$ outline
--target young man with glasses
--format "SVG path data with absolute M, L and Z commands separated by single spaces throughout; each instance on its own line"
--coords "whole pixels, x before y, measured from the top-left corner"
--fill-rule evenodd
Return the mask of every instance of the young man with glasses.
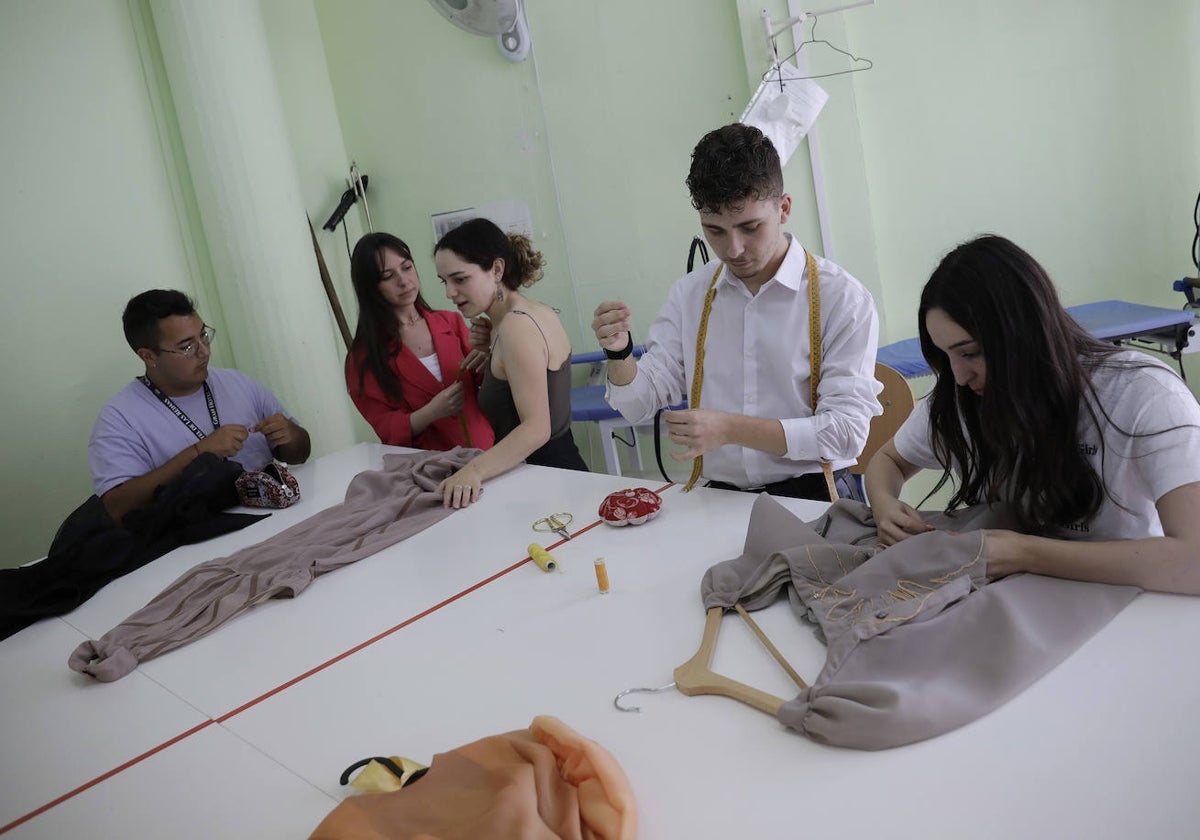
M 189 297 L 178 291 L 150 290 L 130 299 L 122 316 L 126 340 L 145 366 L 145 371 L 106 403 L 98 415 L 89 444 L 89 459 L 95 492 L 117 523 L 129 512 L 148 503 L 157 487 L 178 477 L 189 463 L 205 451 L 237 461 L 248 470 L 257 470 L 275 458 L 292 464 L 304 462 L 311 452 L 310 435 L 289 416 L 271 391 L 236 370 L 209 367 L 214 328 L 204 324 Z

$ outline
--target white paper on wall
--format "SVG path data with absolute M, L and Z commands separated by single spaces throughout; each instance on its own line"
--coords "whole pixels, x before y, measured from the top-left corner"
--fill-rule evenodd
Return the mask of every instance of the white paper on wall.
M 519 199 L 494 202 L 473 207 L 431 214 L 435 243 L 446 233 L 472 218 L 487 218 L 507 233 L 521 233 L 533 239 L 532 219 L 527 202 Z
M 811 79 L 802 78 L 799 70 L 790 64 L 784 63 L 776 67 L 760 84 L 742 116 L 741 122 L 759 128 L 774 144 L 782 162 L 786 164 L 812 126 L 828 98 L 828 94 Z

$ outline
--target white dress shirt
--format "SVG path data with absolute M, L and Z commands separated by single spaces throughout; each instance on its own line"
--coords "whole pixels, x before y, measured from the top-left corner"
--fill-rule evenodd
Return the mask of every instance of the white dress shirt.
M 872 297 L 862 284 L 836 264 L 816 256 L 820 287 L 822 360 L 816 415 L 810 405 L 810 370 L 808 284 L 804 248 L 789 234 L 789 248 L 776 275 L 754 295 L 726 269 L 719 280 L 707 329 L 701 399 L 698 407 L 782 421 L 788 451 L 782 456 L 729 444 L 703 455 L 703 477 L 750 489 L 819 470 L 821 461 L 829 461 L 836 470 L 854 464 L 865 444 L 871 419 L 882 412 L 877 396 L 882 387 L 874 377 L 879 324 Z M 632 423 L 645 422 L 660 408 L 689 398 L 704 298 L 719 261 L 715 260 L 675 282 L 648 333 L 646 353 L 638 360 L 636 377 L 626 386 L 607 384 L 606 401 Z

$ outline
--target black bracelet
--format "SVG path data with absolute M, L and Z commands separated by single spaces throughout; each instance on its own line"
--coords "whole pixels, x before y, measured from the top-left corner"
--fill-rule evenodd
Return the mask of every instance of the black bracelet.
M 628 340 L 627 345 L 621 350 L 617 351 L 613 351 L 603 347 L 606 358 L 610 360 L 622 360 L 631 356 L 633 352 L 633 343 L 631 334 L 627 332 Z

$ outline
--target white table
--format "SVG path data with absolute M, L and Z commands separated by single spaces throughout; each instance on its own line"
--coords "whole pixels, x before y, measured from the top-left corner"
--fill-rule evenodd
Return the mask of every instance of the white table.
M 1200 682 L 1187 641 L 1200 633 L 1200 599 L 1144 594 L 1063 665 L 996 712 L 960 730 L 921 744 L 872 754 L 819 746 L 785 729 L 771 717 L 723 697 L 684 697 L 675 691 L 631 698 L 642 714 L 616 712 L 611 698 L 625 687 L 663 685 L 699 645 L 704 616 L 698 585 L 707 566 L 740 553 L 753 495 L 708 490 L 665 490 L 663 514 L 643 527 L 595 527 L 552 551 L 565 573 L 546 574 L 523 560 L 533 519 L 564 509 L 575 513 L 574 530 L 591 521 L 602 497 L 630 480 L 524 466 L 488 484 L 482 502 L 379 554 L 319 579 L 298 599 L 267 605 L 109 685 L 96 684 L 66 669 L 66 657 L 80 639 L 105 633 L 192 565 L 258 541 L 336 501 L 355 472 L 379 466 L 384 447 L 363 445 L 300 468 L 305 502 L 236 534 L 179 550 L 111 585 L 70 616 L 40 623 L 0 644 L 5 754 L 0 779 L 0 827 L 8 824 L 173 739 L 177 740 L 14 827 L 11 837 L 304 837 L 345 794 L 336 777 L 350 763 L 370 755 L 401 754 L 421 761 L 478 737 L 527 726 L 536 714 L 550 713 L 607 747 L 626 770 L 638 799 L 642 838 L 886 835 L 894 837 L 1170 837 L 1191 835 L 1200 812 L 1192 786 L 1192 762 L 1200 737 L 1191 714 L 1200 699 Z M 738 619 L 724 623 L 713 668 L 780 696 L 794 694 L 786 677 Z M 823 649 L 780 603 L 754 616 L 802 675 L 813 677 L 823 662 Z M 613 591 L 598 594 L 591 561 L 605 556 Z M 817 516 L 823 504 L 783 500 L 802 519 Z M 399 626 L 347 657 L 338 655 Z

